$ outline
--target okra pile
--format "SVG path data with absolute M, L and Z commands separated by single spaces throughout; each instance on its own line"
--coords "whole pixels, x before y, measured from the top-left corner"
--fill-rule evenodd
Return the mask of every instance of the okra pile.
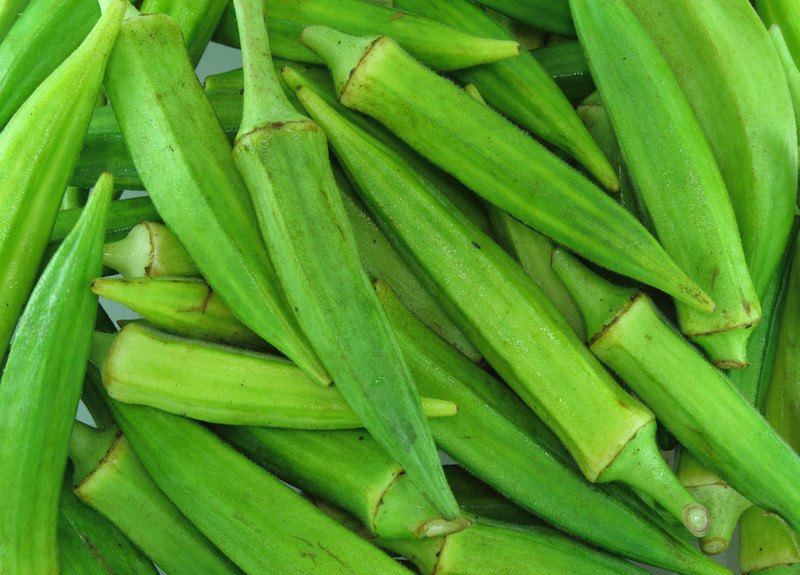
M 0 575 L 405 575 L 645 575 L 653 570 L 686 575 L 800 575 L 800 240 L 796 228 L 800 105 L 800 1 L 786 0 L 1 0 L 0 13 Z M 213 42 L 241 50 L 241 67 L 198 80 L 196 67 Z M 136 320 L 111 321 L 109 302 L 126 307 Z

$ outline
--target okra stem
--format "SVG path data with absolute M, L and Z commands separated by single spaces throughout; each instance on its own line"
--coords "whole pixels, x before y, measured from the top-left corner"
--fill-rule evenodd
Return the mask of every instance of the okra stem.
M 127 278 L 152 277 L 168 276 L 173 277 L 197 277 L 200 273 L 188 253 L 174 234 L 164 225 L 152 222 L 145 221 L 133 227 L 125 238 L 105 245 L 103 259 L 104 265 L 117 271 Z

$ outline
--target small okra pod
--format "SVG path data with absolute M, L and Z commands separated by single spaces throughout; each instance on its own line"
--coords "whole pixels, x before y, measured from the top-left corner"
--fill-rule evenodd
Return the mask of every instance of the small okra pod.
M 142 14 L 162 13 L 172 17 L 180 27 L 183 35 L 189 57 L 193 64 L 197 65 L 216 29 L 229 0 L 143 0 L 140 10 Z
M 328 140 L 379 225 L 428 288 L 493 367 L 566 446 L 590 482 L 621 480 L 651 495 L 694 534 L 702 534 L 708 527 L 706 514 L 671 473 L 654 442 L 655 421 L 651 412 L 627 393 L 607 373 L 540 289 L 499 245 L 464 218 L 454 215 L 455 208 L 422 176 L 414 171 L 403 158 L 347 121 L 307 86 L 299 85 L 296 96 L 328 136 Z
M 302 38 L 331 68 L 339 99 L 344 105 L 374 117 L 424 156 L 492 203 L 524 223 L 605 267 L 657 287 L 678 298 L 704 309 L 713 309 L 713 303 L 677 266 L 639 223 L 602 191 L 504 118 L 413 59 L 388 37 L 353 37 L 322 26 L 312 26 L 304 30 Z
M 578 41 L 571 41 L 535 49 L 530 52 L 543 68 L 553 79 L 570 102 L 576 104 L 582 101 L 596 90 L 583 49 Z
M 145 221 L 133 227 L 124 239 L 104 245 L 103 264 L 117 271 L 127 278 L 151 277 L 155 278 L 163 276 L 180 277 L 198 277 L 200 273 L 186 250 L 174 234 L 163 224 Z
M 122 14 L 119 8 L 123 0 L 114 0 L 107 10 L 108 16 L 102 18 L 77 49 L 53 71 L 16 112 L 0 134 L 0 275 L 2 282 L 0 289 L 0 356 L 4 353 L 40 268 L 47 242 L 83 138 L 87 130 L 108 57 L 114 44 Z M 94 180 L 98 177 L 99 171 L 91 175 Z
M 679 84 L 657 46 L 623 0 L 570 0 L 574 20 L 610 120 L 639 197 L 653 224 L 657 236 L 667 252 L 688 275 L 717 304 L 712 313 L 677 301 L 678 318 L 682 331 L 704 348 L 718 366 L 741 369 L 747 365 L 746 344 L 750 326 L 758 322 L 760 315 L 758 297 L 749 272 L 730 198 L 711 146 Z
M 373 536 L 389 539 L 420 538 L 437 537 L 466 529 L 471 522 L 461 515 L 452 521 L 444 520 L 405 473 L 402 467 L 393 461 L 373 438 L 362 431 L 340 431 L 326 432 L 263 428 L 259 427 L 229 427 L 219 426 L 214 429 L 221 437 L 271 472 L 309 495 L 320 498 L 347 511 L 359 519 Z
M 231 158 L 231 147 L 188 59 L 180 29 L 169 16 L 156 14 L 130 17 L 124 23 L 109 63 L 105 87 L 126 143 L 149 194 L 164 221 L 177 236 L 207 281 L 240 320 L 256 333 L 288 356 L 322 384 L 330 384 L 330 378 L 302 332 L 281 288 L 262 238 L 247 189 Z
M 115 241 L 118 236 L 127 234 L 133 227 L 143 221 L 158 222 L 160 218 L 150 199 L 147 196 L 113 201 L 108 210 L 106 225 L 106 241 Z M 49 239 L 49 245 L 60 243 L 75 225 L 83 211 L 83 207 L 77 207 L 59 211 Z
M 755 5 L 758 13 L 767 28 L 777 24 L 781 29 L 785 38 L 788 49 L 796 65 L 800 68 L 800 6 L 792 0 L 756 0 Z
M 519 56 L 487 65 L 467 68 L 454 73 L 460 82 L 474 84 L 493 108 L 511 120 L 574 157 L 606 188 L 614 190 L 620 186 L 614 171 L 581 122 L 572 106 L 556 84 L 531 53 L 523 52 Z M 511 39 L 513 35 L 482 9 L 467 0 L 396 0 L 395 5 L 399 8 L 435 19 L 468 33 L 500 39 Z M 568 14 L 569 9 L 567 1 L 561 0 Z
M 212 575 L 235 575 L 241 573 L 175 506 L 157 486 L 134 453 L 128 441 L 115 426 L 101 432 L 80 422 L 76 422 L 70 441 L 69 455 L 74 467 L 74 496 L 106 518 L 136 544 L 157 564 L 168 573 L 176 575 L 193 575 L 202 573 Z
M 59 495 L 67 456 L 69 437 L 79 400 L 98 300 L 87 286 L 99 274 L 105 214 L 113 189 L 111 177 L 106 173 L 99 180 L 80 221 L 62 244 L 38 280 L 20 320 L 0 383 L 0 490 L 8 498 L 0 510 L 0 562 L 4 575 L 29 575 L 33 573 L 58 573 L 56 537 Z M 121 0 L 109 5 L 101 26 L 119 26 L 126 2 Z
M 611 369 L 654 411 L 661 422 L 696 457 L 741 494 L 754 503 L 779 514 L 793 526 L 800 526 L 800 493 L 792 487 L 800 476 L 800 459 L 744 397 L 730 385 L 729 381 L 665 321 L 647 296 L 641 292 L 614 285 L 590 270 L 563 250 L 557 250 L 552 263 L 573 295 L 584 316 L 590 349 Z
M 316 385 L 304 372 L 284 358 L 169 336 L 134 322 L 126 325 L 113 340 L 113 344 L 93 348 L 93 361 L 104 370 L 103 384 L 111 397 L 123 403 L 145 405 L 199 420 L 232 425 L 252 425 L 304 429 L 349 429 L 363 427 L 363 423 L 347 403 L 337 386 L 324 387 Z M 422 399 L 424 414 L 435 417 L 452 416 L 457 412 L 457 406 L 448 401 Z

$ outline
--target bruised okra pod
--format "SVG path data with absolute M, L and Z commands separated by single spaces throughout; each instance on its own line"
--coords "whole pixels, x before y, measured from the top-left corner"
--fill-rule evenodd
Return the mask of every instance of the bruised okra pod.
M 225 9 L 228 4 L 228 0 L 144 0 L 140 9 L 142 14 L 159 13 L 169 15 L 180 26 L 191 62 L 196 65 L 199 61 L 212 37 Z
M 93 351 L 94 360 L 104 371 L 103 384 L 111 397 L 123 403 L 145 405 L 200 420 L 231 425 L 251 425 L 305 429 L 344 429 L 359 428 L 364 425 L 346 402 L 337 386 L 320 387 L 295 365 L 282 358 L 169 336 L 134 322 L 126 325 L 114 339 L 114 344 L 107 357 L 100 357 L 105 347 Z M 457 406 L 447 401 L 422 399 L 425 415 L 436 417 L 451 416 L 457 412 Z
M 127 278 L 171 276 L 176 277 L 198 277 L 200 273 L 184 247 L 169 229 L 162 224 L 145 221 L 133 227 L 125 238 L 105 245 L 103 260 L 104 265 L 117 271 Z
M 575 37 L 575 31 L 570 12 L 569 0 L 480 0 L 481 4 L 517 20 L 547 31 L 553 32 L 562 36 Z
M 279 283 L 263 241 L 247 190 L 231 158 L 231 148 L 189 62 L 180 30 L 170 17 L 156 14 L 131 17 L 124 22 L 109 64 L 105 86 L 129 150 L 152 199 L 165 222 L 178 237 L 205 278 L 240 320 L 256 333 L 288 356 L 320 383 L 327 384 L 330 379 L 298 325 Z
M 212 575 L 234 575 L 241 573 L 175 506 L 155 484 L 134 453 L 125 437 L 114 427 L 100 431 L 76 421 L 70 441 L 69 455 L 74 467 L 75 494 L 85 504 L 104 516 L 137 545 L 166 572 L 175 575 L 193 575 L 201 573 Z
M 744 254 L 736 220 L 726 186 L 712 149 L 679 84 L 659 50 L 623 0 L 592 1 L 572 0 L 571 5 L 579 36 L 586 51 L 593 74 L 639 196 L 665 249 L 689 276 L 717 305 L 711 313 L 678 301 L 677 308 L 681 330 L 702 347 L 717 365 L 728 368 L 741 368 L 747 366 L 746 343 L 750 326 L 759 321 L 760 307 Z
M 671 473 L 656 446 L 654 438 L 655 423 L 653 414 L 612 379 L 544 294 L 500 246 L 464 218 L 454 215 L 456 210 L 428 181 L 412 170 L 403 158 L 348 122 L 306 86 L 297 86 L 297 97 L 325 131 L 332 146 L 376 220 L 420 278 L 495 369 L 567 447 L 590 482 L 621 480 L 652 496 L 693 533 L 702 535 L 708 527 L 708 516 Z
M 553 80 L 530 52 L 523 52 L 517 57 L 483 66 L 469 68 L 455 72 L 455 77 L 462 82 L 474 84 L 493 108 L 524 128 L 567 152 L 587 168 L 604 187 L 614 190 L 619 186 L 616 175 L 606 159 L 579 119 L 572 106 Z M 469 33 L 501 39 L 513 38 L 512 34 L 479 7 L 466 0 L 396 0 L 395 5 L 399 8 L 441 21 Z M 568 3 L 564 1 L 564 9 L 569 13 Z
M 320 25 L 304 29 L 302 38 L 331 68 L 339 99 L 346 106 L 365 113 L 378 120 L 423 155 L 492 203 L 533 228 L 604 266 L 659 288 L 680 299 L 706 309 L 713 309 L 713 303 L 677 266 L 639 223 L 602 191 L 504 118 L 477 101 L 409 56 L 390 37 L 366 38 L 349 36 Z
M 0 512 L 0 562 L 4 574 L 58 573 L 56 530 L 60 489 L 66 461 L 69 437 L 80 395 L 98 300 L 88 288 L 91 279 L 99 274 L 105 214 L 113 189 L 111 178 L 108 174 L 101 176 L 80 221 L 60 247 L 38 281 L 19 323 L 0 385 L 0 466 L 0 491 L 8 497 Z M 119 26 L 126 2 L 120 0 L 110 4 L 101 22 L 105 25 Z
M 563 250 L 556 250 L 553 265 L 573 295 L 584 316 L 590 348 L 607 365 L 655 412 L 659 419 L 691 453 L 750 501 L 781 515 L 793 526 L 800 526 L 800 493 L 791 487 L 800 475 L 800 459 L 738 391 L 734 389 L 720 371 L 707 362 L 697 350 L 669 326 L 646 295 L 635 290 L 617 287 L 593 272 Z
M 471 523 L 463 516 L 451 521 L 443 519 L 405 473 L 402 467 L 393 461 L 373 438 L 362 431 L 341 431 L 327 432 L 274 429 L 259 427 L 220 427 L 214 429 L 220 436 L 268 470 L 308 494 L 318 497 L 352 513 L 376 537 L 391 539 L 438 537 L 466 529 Z
M 245 99 L 242 123 L 232 155 L 251 195 L 259 223 L 280 281 L 297 320 L 353 412 L 373 436 L 448 521 L 456 518 L 459 512 L 446 480 L 413 380 L 357 251 L 355 238 L 330 165 L 327 143 L 322 129 L 294 109 L 284 95 L 271 62 L 262 0 L 235 0 L 243 52 Z
M 4 354 L 20 313 L 36 278 L 70 173 L 89 123 L 108 57 L 114 44 L 125 4 L 122 0 L 114 0 L 107 9 L 107 13 L 83 42 L 34 92 L 16 113 L 0 134 L 0 275 L 3 279 L 0 289 L 0 355 Z

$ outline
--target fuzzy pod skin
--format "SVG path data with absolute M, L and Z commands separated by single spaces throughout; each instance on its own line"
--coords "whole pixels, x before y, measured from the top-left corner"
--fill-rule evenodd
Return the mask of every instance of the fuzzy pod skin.
M 106 225 L 106 241 L 116 241 L 112 238 L 123 235 L 130 231 L 134 226 L 143 221 L 159 222 L 160 218 L 149 197 L 138 197 L 129 199 L 112 201 L 109 207 Z M 49 239 L 49 244 L 56 244 L 61 242 L 75 225 L 83 211 L 83 206 L 59 211 Z
M 332 70 L 339 99 L 346 106 L 365 113 L 378 120 L 423 155 L 489 201 L 533 228 L 604 266 L 647 283 L 701 307 L 710 308 L 712 302 L 676 265 L 638 222 L 603 192 L 505 119 L 411 58 L 389 38 L 356 38 L 318 25 L 304 30 L 302 40 L 320 54 Z
M 33 0 L 0 45 L 0 127 L 5 125 L 11 117 L 42 81 L 72 53 L 86 37 L 100 16 L 100 7 L 97 0 Z
M 378 550 L 337 524 L 288 487 L 226 444 L 203 426 L 185 418 L 147 407 L 127 405 L 109 399 L 114 416 L 142 464 L 159 488 L 201 532 L 243 571 L 249 575 L 286 572 L 318 572 L 334 575 L 408 575 L 408 571 Z
M 299 327 L 280 286 L 259 230 L 247 189 L 231 158 L 231 148 L 189 62 L 180 30 L 170 17 L 163 15 L 144 15 L 126 19 L 109 63 L 105 86 L 128 148 L 153 202 L 165 222 L 178 237 L 203 275 L 231 310 L 251 329 L 288 356 L 322 384 L 330 383 L 330 379 Z
M 792 525 L 800 527 L 800 494 L 792 488 L 800 474 L 800 459 L 741 394 L 732 387 L 727 379 L 666 323 L 648 297 L 641 292 L 617 287 L 591 271 L 565 252 L 558 250 L 552 263 L 583 311 L 591 350 L 629 385 L 685 447 L 736 490 L 755 504 L 778 513 Z
M 571 6 L 577 29 L 624 158 L 640 197 L 661 243 L 678 264 L 716 302 L 716 310 L 709 314 L 678 301 L 677 310 L 682 331 L 704 348 L 717 365 L 728 368 L 745 368 L 748 327 L 759 321 L 760 306 L 743 251 L 736 220 L 726 186 L 712 149 L 679 84 L 657 46 L 623 0 L 611 0 L 600 3 L 583 0 L 571 0 Z
M 179 338 L 155 331 L 137 322 L 127 323 L 116 337 L 110 355 L 102 360 L 104 376 L 103 383 L 110 397 L 128 404 L 145 405 L 194 419 L 222 424 L 329 430 L 359 428 L 364 425 L 347 403 L 337 386 L 325 387 L 317 386 L 304 372 L 284 358 Z M 450 402 L 422 399 L 423 411 L 428 416 L 449 416 L 457 413 L 457 406 Z
M 531 53 L 525 52 L 516 57 L 482 66 L 468 68 L 455 73 L 455 77 L 462 83 L 474 84 L 492 107 L 511 120 L 574 157 L 587 168 L 604 187 L 615 191 L 619 184 L 613 169 L 581 122 L 572 106 L 550 76 Z M 479 7 L 466 0 L 395 0 L 395 6 L 448 24 L 468 33 L 500 39 L 514 38 L 512 34 Z M 555 0 L 563 3 L 568 14 L 569 10 L 566 0 Z
M 781 29 L 786 40 L 787 46 L 796 66 L 800 67 L 800 6 L 791 0 L 756 0 L 755 5 L 758 13 L 767 28 L 777 24 Z
M 191 575 L 202 573 L 212 575 L 236 575 L 241 573 L 175 506 L 155 484 L 131 448 L 129 441 L 114 427 L 100 432 L 77 421 L 70 442 L 70 457 L 74 466 L 75 496 L 109 521 L 141 548 L 150 558 L 168 573 L 176 575 Z
M 114 0 L 108 9 L 109 15 L 101 20 L 78 48 L 52 72 L 17 111 L 0 134 L 0 277 L 4 278 L 0 296 L 0 355 L 5 352 L 18 318 L 34 284 L 67 183 L 89 123 L 108 57 L 114 44 L 122 14 L 118 8 L 121 0 Z
M 664 56 L 708 139 L 724 180 L 735 213 L 744 253 L 756 292 L 762 296 L 778 266 L 788 242 L 794 216 L 797 191 L 797 138 L 791 99 L 779 58 L 763 25 L 747 0 L 735 0 L 722 3 L 699 0 L 680 0 L 665 7 L 643 0 L 624 0 Z
M 573 41 L 539 48 L 532 50 L 532 54 L 553 79 L 570 102 L 574 105 L 583 100 L 596 90 L 583 49 L 578 41 Z
M 181 28 L 189 57 L 194 66 L 198 63 L 217 27 L 229 0 L 143 0 L 140 10 L 144 14 L 161 13 L 172 17 Z
M 570 12 L 568 0 L 481 0 L 480 4 L 497 11 L 516 20 L 546 31 L 553 32 L 561 36 L 575 37 L 575 30 Z
M 266 469 L 305 492 L 340 507 L 358 518 L 371 534 L 377 537 L 391 539 L 438 537 L 462 530 L 470 526 L 470 521 L 463 516 L 451 521 L 444 520 L 404 472 L 403 468 L 392 460 L 372 437 L 362 431 L 317 432 L 256 427 L 219 427 L 214 428 L 221 437 Z
M 331 169 L 326 138 L 322 129 L 294 109 L 284 95 L 271 61 L 262 0 L 235 0 L 241 37 L 245 87 L 243 119 L 233 152 L 234 161 L 248 187 L 264 238 L 280 281 L 295 317 L 353 412 L 382 447 L 395 459 L 446 520 L 456 519 L 459 512 L 444 475 L 412 376 L 361 260 L 340 193 Z
M 175 277 L 198 277 L 200 273 L 186 250 L 174 234 L 165 225 L 158 223 L 145 221 L 133 227 L 124 239 L 104 245 L 103 264 L 117 271 L 127 278 L 151 277 L 156 278 L 164 276 Z
M 100 178 L 80 221 L 63 243 L 39 279 L 18 325 L 15 338 L 0 383 L 0 439 L 0 491 L 9 497 L 0 510 L 0 561 L 4 574 L 57 573 L 58 558 L 56 544 L 58 504 L 70 433 L 80 395 L 98 300 L 88 288 L 91 279 L 99 274 L 105 214 L 113 189 L 111 177 L 106 173 Z M 121 0 L 110 5 L 101 22 L 105 25 L 119 26 L 125 3 Z

